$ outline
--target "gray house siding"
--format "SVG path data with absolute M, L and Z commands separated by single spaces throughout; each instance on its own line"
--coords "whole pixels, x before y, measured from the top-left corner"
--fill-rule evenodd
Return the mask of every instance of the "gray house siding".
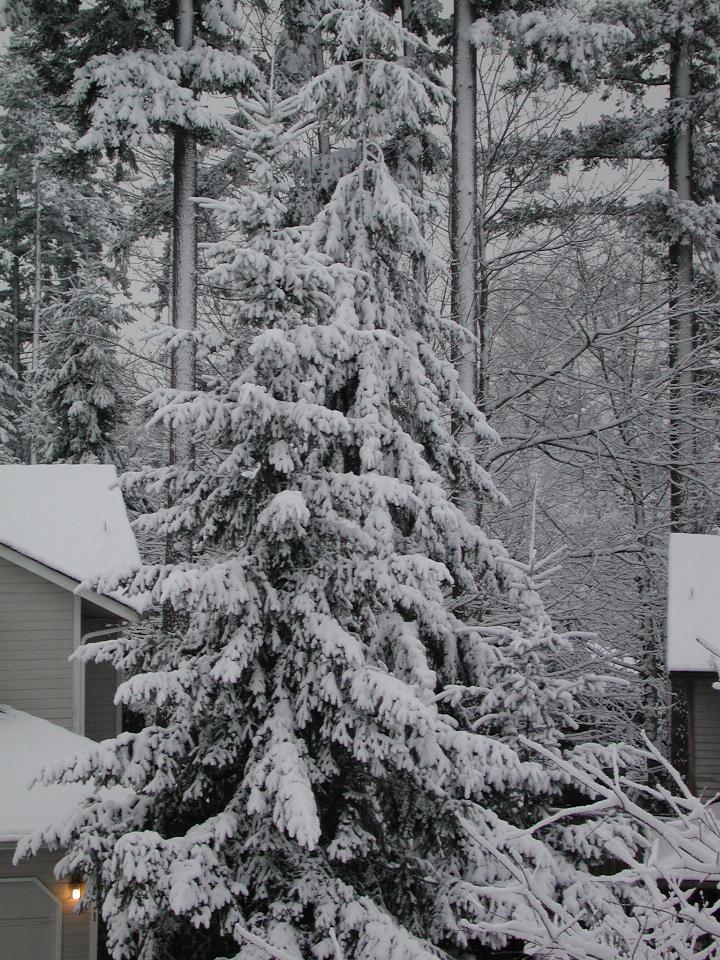
M 692 679 L 692 742 L 695 790 L 698 794 L 706 796 L 720 791 L 720 691 L 714 690 L 711 683 L 718 677 L 699 676 Z
M 68 591 L 0 557 L 0 702 L 53 722 L 68 729 L 73 729 L 73 669 L 68 660 L 73 648 L 74 614 L 74 598 Z
M 73 665 L 67 661 L 73 651 L 75 622 L 74 597 L 71 592 L 5 559 L 0 557 L 0 702 L 71 729 L 74 723 L 74 688 Z M 117 713 L 113 701 L 117 683 L 114 669 L 106 664 L 87 664 L 84 669 L 85 713 L 84 733 L 92 739 L 101 740 L 117 734 Z M 118 624 L 118 618 L 83 599 L 82 604 L 82 634 Z
M 54 880 L 54 867 L 60 856 L 43 850 L 30 860 L 16 866 L 12 865 L 13 848 L 0 846 L 0 880 L 33 877 L 40 881 L 60 901 L 62 917 L 62 960 L 88 960 L 95 955 L 95 950 L 91 950 L 92 925 L 90 912 L 75 913 L 75 904 L 68 898 L 68 882 Z

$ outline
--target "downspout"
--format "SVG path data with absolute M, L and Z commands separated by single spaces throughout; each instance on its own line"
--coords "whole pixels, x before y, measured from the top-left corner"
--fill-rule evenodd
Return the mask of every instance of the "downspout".
M 127 621 L 123 624 L 118 626 L 100 629 L 80 634 L 76 648 L 76 650 L 90 640 L 110 635 L 124 630 L 131 624 Z M 79 724 L 80 728 L 78 732 L 85 736 L 85 662 L 78 664 L 80 669 L 79 692 Z M 122 727 L 122 709 L 120 705 L 116 703 L 116 734 L 120 732 Z

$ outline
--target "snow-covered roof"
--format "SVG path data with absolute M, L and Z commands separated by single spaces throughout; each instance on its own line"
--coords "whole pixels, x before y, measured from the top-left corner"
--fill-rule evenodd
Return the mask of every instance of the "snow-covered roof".
M 23 836 L 64 818 L 91 789 L 84 785 L 29 786 L 44 764 L 88 751 L 97 747 L 96 743 L 50 722 L 0 704 L 0 842 L 15 842 Z
M 0 544 L 9 548 L 79 582 L 126 572 L 139 566 L 140 558 L 134 535 L 130 525 L 114 467 L 110 465 L 80 464 L 53 464 L 49 465 L 0 465 Z
M 669 671 L 716 671 L 716 658 L 698 641 L 702 640 L 720 650 L 720 536 L 683 534 L 671 534 L 669 549 L 667 644 L 667 666 Z

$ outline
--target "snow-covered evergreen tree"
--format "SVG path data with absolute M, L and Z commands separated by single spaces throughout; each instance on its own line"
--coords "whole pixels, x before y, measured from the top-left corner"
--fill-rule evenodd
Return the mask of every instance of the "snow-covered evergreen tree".
M 0 278 L 4 281 L 0 301 L 0 356 L 15 369 L 16 396 L 13 417 L 17 458 L 56 459 L 108 458 L 107 448 L 100 456 L 99 439 L 90 442 L 88 429 L 60 437 L 62 431 L 79 429 L 80 421 L 73 415 L 69 420 L 60 410 L 60 393 L 66 389 L 72 367 L 76 389 L 80 380 L 100 399 L 101 383 L 119 379 L 91 361 L 99 358 L 79 336 L 82 327 L 87 327 L 91 304 L 94 300 L 99 335 L 112 340 L 117 316 L 111 305 L 122 282 L 122 257 L 117 254 L 123 218 L 104 170 L 75 146 L 76 133 L 67 103 L 49 94 L 26 51 L 26 33 L 14 34 L 3 60 L 5 81 L 0 98 L 0 199 L 3 212 L 0 242 L 7 252 L 0 265 Z M 31 345 L 36 307 L 39 337 L 38 375 L 31 374 Z M 116 396 L 121 387 L 117 381 L 112 387 Z M 65 400 L 65 413 L 73 401 Z
M 153 956 L 260 957 L 269 942 L 278 956 L 381 960 L 460 956 L 473 936 L 463 921 L 482 922 L 488 914 L 473 885 L 497 874 L 492 856 L 481 867 L 461 816 L 482 830 L 494 827 L 488 809 L 523 823 L 558 790 L 564 777 L 517 751 L 519 731 L 557 748 L 573 725 L 574 695 L 566 678 L 552 676 L 553 659 L 561 647 L 527 573 L 452 500 L 457 489 L 484 501 L 501 499 L 491 480 L 450 428 L 459 422 L 485 444 L 495 437 L 434 346 L 449 333 L 427 304 L 413 265 L 437 266 L 417 220 L 430 206 L 393 177 L 380 149 L 398 125 L 416 131 L 445 93 L 409 67 L 402 54 L 418 40 L 365 0 L 346 0 L 329 8 L 321 23 L 334 61 L 291 99 L 274 104 L 272 89 L 242 104 L 253 177 L 236 201 L 214 205 L 227 237 L 212 248 L 214 281 L 233 292 L 237 329 L 256 331 L 248 363 L 240 370 L 234 342 L 216 344 L 218 375 L 200 392 L 156 391 L 154 421 L 188 426 L 199 461 L 128 477 L 129 489 L 167 490 L 171 506 L 144 518 L 143 529 L 192 538 L 192 561 L 143 567 L 126 585 L 156 607 L 169 603 L 179 613 L 173 635 L 152 632 L 92 645 L 83 656 L 109 659 L 131 676 L 118 691 L 121 701 L 145 717 L 145 728 L 105 743 L 79 761 L 56 764 L 46 776 L 68 781 L 92 777 L 98 785 L 124 789 L 93 794 L 68 821 L 31 839 L 22 849 L 30 853 L 40 842 L 68 849 L 59 869 L 84 872 L 103 912 L 114 958 L 139 957 L 151 941 Z M 288 164 L 295 138 L 320 111 L 356 146 L 356 166 L 339 179 L 329 202 L 309 226 L 287 226 Z M 481 624 L 462 615 L 483 608 Z
M 4 81 L 0 97 L 0 199 L 3 217 L 0 226 L 0 243 L 5 254 L 0 264 L 3 342 L 10 362 L 19 370 L 23 351 L 32 331 L 36 210 L 38 195 L 41 209 L 41 235 L 43 282 L 45 286 L 61 283 L 74 271 L 79 261 L 93 261 L 99 257 L 115 217 L 109 198 L 108 184 L 99 176 L 93 176 L 93 163 L 73 146 L 76 137 L 69 108 L 61 99 L 53 97 L 44 89 L 39 74 L 26 56 L 23 33 L 12 37 L 1 63 Z M 4 333 L 12 320 L 15 330 Z
M 21 399 L 17 380 L 17 376 L 11 365 L 0 359 L 0 464 L 17 461 L 18 449 L 17 422 Z
M 118 161 L 119 173 L 135 167 L 138 148 L 147 148 L 160 135 L 169 135 L 173 142 L 172 181 L 172 296 L 170 300 L 171 323 L 178 331 L 171 343 L 171 376 L 173 384 L 188 391 L 194 387 L 196 370 L 194 341 L 197 313 L 197 235 L 194 197 L 197 193 L 197 142 L 215 141 L 228 133 L 231 98 L 257 74 L 243 43 L 244 12 L 235 0 L 185 0 L 175 3 L 157 3 L 152 0 L 104 0 L 88 5 L 59 0 L 46 10 L 47 4 L 30 0 L 8 0 L 10 22 L 27 19 L 27 48 L 53 92 L 62 93 L 73 105 L 84 131 L 78 145 L 87 156 L 98 156 L 102 151 Z M 193 458 L 187 435 L 173 434 L 171 456 L 181 461 Z
M 47 445 L 39 457 L 49 462 L 115 462 L 116 453 L 113 435 L 123 412 L 125 378 L 117 354 L 118 330 L 128 319 L 127 310 L 113 305 L 113 292 L 100 276 L 94 276 L 86 269 L 67 288 L 58 302 L 52 305 L 47 325 L 48 331 L 44 348 L 40 390 L 42 406 L 50 421 L 46 427 Z

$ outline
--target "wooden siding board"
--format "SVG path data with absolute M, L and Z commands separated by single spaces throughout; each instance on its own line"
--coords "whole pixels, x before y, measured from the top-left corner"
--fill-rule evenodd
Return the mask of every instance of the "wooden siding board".
M 14 671 L 13 690 L 20 696 L 35 692 L 41 682 L 43 689 L 48 692 L 49 698 L 53 698 L 64 699 L 63 694 L 67 685 L 67 678 L 56 673 L 46 676 L 38 674 L 28 677 L 24 677 L 20 676 L 18 671 Z

